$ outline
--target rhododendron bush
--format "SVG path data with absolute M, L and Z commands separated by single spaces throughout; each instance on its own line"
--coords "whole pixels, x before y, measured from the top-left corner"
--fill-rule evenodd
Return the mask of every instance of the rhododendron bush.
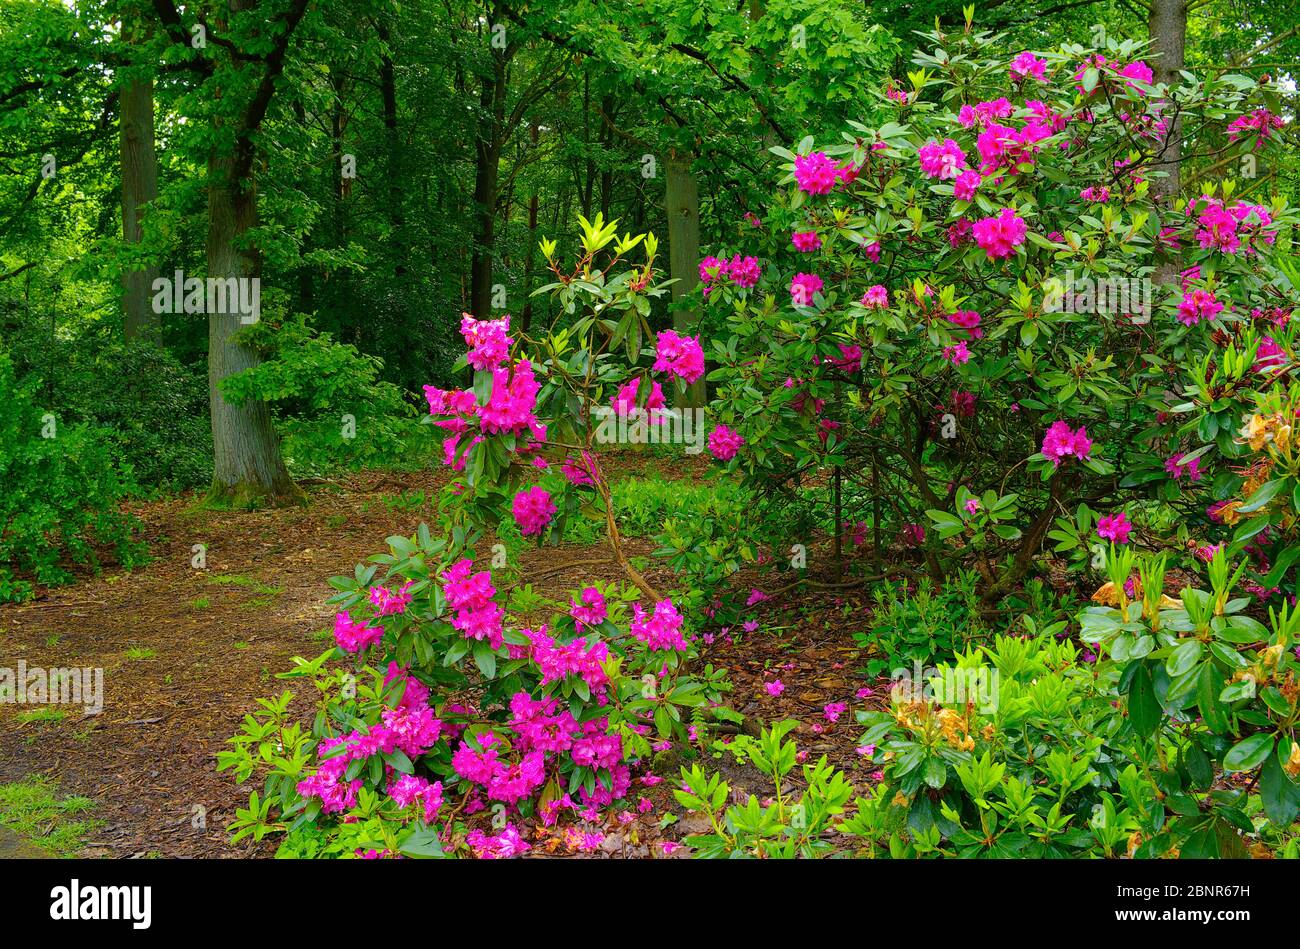
M 1284 578 L 1272 566 L 1293 557 L 1294 513 L 1294 471 L 1256 456 L 1241 431 L 1248 419 L 1283 417 L 1255 399 L 1288 383 L 1295 363 L 1294 283 L 1285 275 L 1294 208 L 1228 179 L 1194 179 L 1191 197 L 1163 207 L 1154 197 L 1169 136 L 1181 129 L 1184 156 L 1211 157 L 1232 168 L 1238 155 L 1266 151 L 1277 143 L 1259 83 L 1239 75 L 1185 76 L 1177 88 L 1153 83 L 1143 45 L 1128 41 L 1007 55 L 995 38 L 969 30 L 956 35 L 930 34 L 907 87 L 884 91 L 894 118 L 874 128 L 854 123 L 838 142 L 803 140 L 796 151 L 775 148 L 788 173 L 768 212 L 701 263 L 704 299 L 718 331 L 708 343 L 715 386 L 713 454 L 767 492 L 787 492 L 834 473 L 819 498 L 820 523 L 838 535 L 857 524 L 877 550 L 919 548 L 936 581 L 964 562 L 981 572 L 985 599 L 996 601 L 1027 575 L 1047 545 L 1079 569 L 1100 566 L 1109 540 L 1183 548 L 1186 564 L 1219 542 L 1254 555 L 1247 579 L 1264 596 Z
M 320 696 L 310 730 L 291 723 L 289 693 L 262 705 L 220 760 L 243 781 L 266 769 L 265 788 L 233 824 L 236 838 L 288 830 L 284 852 L 292 855 L 439 856 L 461 851 L 482 858 L 515 856 L 532 846 L 519 830 L 527 822 L 562 829 L 570 850 L 595 849 L 608 814 L 648 810 L 641 792 L 662 780 L 649 770 L 654 754 L 696 741 L 717 721 L 740 718 L 721 704 L 729 683 L 710 664 L 692 676 L 684 666 L 694 647 L 680 608 L 646 581 L 623 553 L 607 477 L 601 468 L 598 408 L 611 401 L 615 416 L 647 411 L 647 425 L 670 424 L 663 385 L 678 391 L 705 372 L 699 341 L 667 331 L 653 335 L 646 318 L 654 294 L 655 238 L 622 237 L 599 218 L 583 226 L 583 255 L 572 272 L 561 273 L 551 244 L 544 248 L 559 281 L 552 286 L 568 315 L 588 310 L 535 340 L 511 331 L 509 316 L 487 322 L 465 315 L 461 325 L 473 387 L 450 391 L 426 387 L 431 422 L 445 431 L 444 460 L 457 476 L 445 492 L 441 538 L 423 525 L 414 537 L 389 537 L 389 551 L 335 579 L 335 648 L 285 675 L 311 679 Z M 511 520 L 524 538 L 558 538 L 566 517 L 595 516 L 605 524 L 613 551 L 632 584 L 584 587 L 553 607 L 550 618 L 522 623 L 492 573 L 474 560 L 484 529 Z M 645 243 L 646 262 L 613 273 L 628 252 Z M 490 559 L 515 578 L 500 544 Z M 354 660 L 354 670 L 328 664 L 340 656 Z

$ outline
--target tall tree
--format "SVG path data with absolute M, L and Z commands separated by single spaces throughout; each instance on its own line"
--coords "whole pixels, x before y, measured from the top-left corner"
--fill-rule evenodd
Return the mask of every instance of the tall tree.
M 207 160 L 208 219 L 206 253 L 208 280 L 261 281 L 262 254 L 251 235 L 258 222 L 257 141 L 284 68 L 290 44 L 307 10 L 308 0 L 230 0 L 215 8 L 213 24 L 197 22 L 187 28 L 172 0 L 153 0 L 161 27 L 172 40 L 193 49 L 196 35 L 205 38 L 197 49 L 222 51 L 198 60 L 214 105 L 210 114 L 211 132 Z M 208 500 L 237 507 L 264 501 L 274 503 L 301 500 L 302 494 L 285 467 L 268 405 L 254 398 L 236 404 L 226 399 L 220 383 L 230 375 L 260 365 L 261 356 L 236 338 L 246 319 L 232 294 L 215 295 L 213 311 L 208 313 L 208 357 L 209 403 L 214 449 L 214 476 Z

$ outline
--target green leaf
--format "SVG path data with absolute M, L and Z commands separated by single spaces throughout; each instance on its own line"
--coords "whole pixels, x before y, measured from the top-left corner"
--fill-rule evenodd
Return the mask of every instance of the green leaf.
M 1140 666 L 1134 675 L 1128 695 L 1128 704 L 1130 720 L 1136 732 L 1144 737 L 1152 735 L 1159 725 L 1161 718 L 1161 708 L 1156 696 L 1152 677 L 1149 669 L 1145 664 Z
M 496 656 L 488 642 L 480 641 L 475 644 L 473 651 L 475 662 L 484 677 L 489 679 L 494 678 L 496 670 Z
M 1197 704 L 1203 719 L 1209 728 L 1216 733 L 1222 734 L 1228 730 L 1229 722 L 1227 714 L 1218 699 L 1223 679 L 1210 662 L 1202 665 L 1197 688 Z
M 1192 669 L 1201 656 L 1202 650 L 1201 642 L 1193 639 L 1184 642 L 1176 648 L 1167 661 L 1166 670 L 1171 677 L 1176 677 Z
M 1264 484 L 1251 495 L 1238 509 L 1238 513 L 1243 514 L 1250 513 L 1261 508 L 1269 503 L 1277 494 L 1283 485 L 1286 479 L 1275 479 Z
M 1300 787 L 1290 781 L 1283 769 L 1278 755 L 1272 753 L 1265 762 L 1260 781 L 1260 792 L 1265 813 L 1274 825 L 1284 828 L 1289 827 L 1300 813 Z
M 1236 772 L 1249 771 L 1260 765 L 1273 750 L 1274 744 L 1272 734 L 1260 732 L 1240 741 L 1229 750 L 1223 759 L 1224 770 Z

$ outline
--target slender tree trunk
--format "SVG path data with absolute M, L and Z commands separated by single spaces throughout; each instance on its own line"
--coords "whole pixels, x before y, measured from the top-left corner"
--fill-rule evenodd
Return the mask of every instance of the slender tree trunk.
M 122 229 L 124 243 L 137 244 L 141 242 L 144 206 L 157 198 L 157 160 L 155 146 L 153 84 L 150 79 L 136 78 L 124 84 L 121 91 L 119 132 L 122 191 Z M 143 269 L 124 272 L 122 276 L 124 321 L 124 332 L 127 339 L 146 338 L 157 340 L 161 334 L 161 319 L 152 306 L 152 286 L 160 271 L 155 264 Z M 122 33 L 129 34 L 129 28 L 124 24 Z
M 480 106 L 483 116 L 476 141 L 476 163 L 474 192 L 475 236 L 471 264 L 470 309 L 477 318 L 484 319 L 490 317 L 493 275 L 493 259 L 497 202 L 506 88 L 505 61 L 494 54 L 491 74 L 484 77 L 480 97 Z
M 1184 68 L 1187 21 L 1187 0 L 1151 0 L 1148 28 L 1156 55 L 1153 65 L 1154 81 L 1176 85 L 1181 82 L 1180 71 Z M 1153 178 L 1151 193 L 1163 218 L 1169 216 L 1180 191 L 1181 133 L 1181 121 L 1172 119 L 1158 162 L 1153 163 L 1153 170 L 1165 172 L 1165 177 Z M 1177 253 L 1171 253 L 1159 259 L 1153 278 L 1156 284 L 1167 284 L 1176 281 L 1181 267 Z
M 603 125 L 600 139 L 605 152 L 605 165 L 602 169 L 600 177 L 600 210 L 607 221 L 610 217 L 614 179 L 612 169 L 608 167 L 609 155 L 613 147 L 613 132 L 607 125 Z M 612 96 L 606 96 L 602 103 L 602 108 L 606 116 L 614 116 L 614 100 Z
M 583 140 L 585 155 L 585 171 L 582 184 L 582 201 L 583 215 L 590 219 L 592 215 L 592 208 L 596 168 L 596 164 L 592 151 L 593 145 L 590 124 L 591 110 L 590 87 L 590 69 L 584 69 L 583 84 Z
M 474 196 L 476 230 L 471 267 L 471 310 L 476 317 L 483 319 L 490 317 L 493 276 L 493 255 L 495 243 L 495 225 L 500 153 L 496 143 L 481 143 L 476 170 Z
M 401 144 L 398 128 L 398 110 L 395 68 L 392 60 L 386 53 L 381 59 L 381 90 L 383 105 L 383 116 L 387 142 L 388 200 L 389 206 L 388 211 L 396 257 L 394 275 L 400 278 L 406 273 L 407 239 L 402 201 L 400 152 Z M 387 39 L 386 33 L 381 33 L 382 38 Z
M 296 502 L 304 498 L 300 489 L 293 483 L 283 461 L 267 403 L 255 400 L 236 405 L 224 399 L 219 385 L 227 376 L 261 364 L 258 353 L 231 338 L 244 325 L 238 305 L 227 295 L 226 304 L 209 313 L 209 391 L 214 453 L 214 480 L 209 496 L 210 503 L 241 507 L 264 501 L 275 503 Z M 209 187 L 207 251 L 208 278 L 260 279 L 260 256 L 253 252 L 239 250 L 236 245 L 257 222 L 257 198 L 255 184 L 245 188 L 231 178 L 235 158 L 214 154 L 209 158 Z
M 674 303 L 691 292 L 698 284 L 699 238 L 699 201 L 697 185 L 691 171 L 690 159 L 672 154 L 667 161 L 666 178 L 666 211 L 669 243 L 670 277 L 676 281 L 670 289 Z M 693 335 L 697 332 L 698 314 L 690 310 L 674 311 L 674 329 L 681 335 Z M 703 378 L 687 388 L 686 405 L 690 407 L 702 407 L 706 400 L 705 384 Z
M 535 180 L 528 207 L 528 242 L 525 260 L 524 283 L 524 302 L 520 325 L 521 331 L 526 333 L 531 324 L 533 306 L 532 293 L 532 284 L 537 246 L 537 235 L 540 182 Z M 534 150 L 538 144 L 539 130 L 537 122 L 532 122 L 530 129 L 530 140 Z

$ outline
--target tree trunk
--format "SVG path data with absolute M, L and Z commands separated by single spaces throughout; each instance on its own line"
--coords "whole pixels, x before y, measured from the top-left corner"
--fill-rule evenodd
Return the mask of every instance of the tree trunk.
M 1179 73 L 1184 68 L 1187 21 L 1187 0 L 1151 0 L 1148 28 L 1156 57 L 1152 66 L 1155 82 L 1176 85 L 1182 81 Z M 1163 219 L 1171 215 L 1180 190 L 1181 122 L 1176 118 L 1171 121 L 1159 159 L 1152 166 L 1152 170 L 1164 172 L 1166 176 L 1152 179 L 1151 193 Z M 1152 280 L 1158 285 L 1172 283 L 1177 280 L 1181 266 L 1177 253 L 1161 254 Z
M 282 459 L 268 404 L 257 399 L 236 405 L 225 400 L 219 386 L 227 376 L 261 364 L 259 354 L 231 339 L 244 324 L 238 304 L 225 297 L 225 304 L 209 310 L 209 393 L 214 452 L 214 479 L 207 501 L 218 506 L 244 507 L 263 502 L 278 503 L 302 501 L 303 494 L 290 477 Z M 260 256 L 254 252 L 237 249 L 237 244 L 257 222 L 257 198 L 255 184 L 245 188 L 231 177 L 235 158 L 213 154 L 209 159 L 209 221 L 206 252 L 209 279 L 260 280 Z
M 401 145 L 398 127 L 398 108 L 394 61 L 385 53 L 381 59 L 381 89 L 387 150 L 388 190 L 389 216 L 396 259 L 393 274 L 400 279 L 406 274 L 407 239 L 402 202 L 402 192 L 399 155 Z M 381 32 L 381 38 L 387 39 L 386 33 Z
M 697 186 L 691 171 L 690 160 L 673 154 L 667 160 L 666 179 L 666 211 L 669 243 L 670 277 L 676 281 L 671 288 L 672 300 L 676 302 L 693 290 L 698 283 L 699 239 L 699 202 Z M 681 335 L 696 335 L 699 314 L 684 309 L 673 312 L 674 329 Z M 687 388 L 685 405 L 689 407 L 702 407 L 706 400 L 705 382 L 701 379 Z
M 155 146 L 153 84 L 151 79 L 137 78 L 125 83 L 121 89 L 119 132 L 120 143 L 122 224 L 123 239 L 126 244 L 137 244 L 141 242 L 144 206 L 157 198 L 157 162 Z M 160 272 L 156 265 L 122 273 L 124 324 L 124 333 L 127 339 L 148 338 L 156 341 L 161 335 L 161 319 L 152 306 L 152 285 Z M 128 29 L 124 24 L 123 35 L 128 37 Z
M 480 95 L 481 121 L 475 145 L 476 161 L 474 194 L 475 236 L 471 263 L 470 310 L 479 319 L 490 318 L 493 274 L 493 254 L 495 242 L 495 224 L 501 150 L 501 125 L 505 103 L 505 74 L 503 61 L 494 55 L 491 74 L 484 77 Z
M 525 260 L 524 281 L 524 303 L 519 329 L 526 334 L 530 328 L 533 308 L 532 291 L 533 274 L 537 247 L 537 239 L 540 181 L 535 181 L 528 207 L 528 242 Z M 530 139 L 532 147 L 536 149 L 539 136 L 539 128 L 537 122 L 532 122 L 530 130 Z
M 484 319 L 490 317 L 493 275 L 493 256 L 495 241 L 495 209 L 499 176 L 499 150 L 494 143 L 480 143 L 475 179 L 474 200 L 474 211 L 476 219 L 476 229 L 471 267 L 471 311 L 477 318 Z

